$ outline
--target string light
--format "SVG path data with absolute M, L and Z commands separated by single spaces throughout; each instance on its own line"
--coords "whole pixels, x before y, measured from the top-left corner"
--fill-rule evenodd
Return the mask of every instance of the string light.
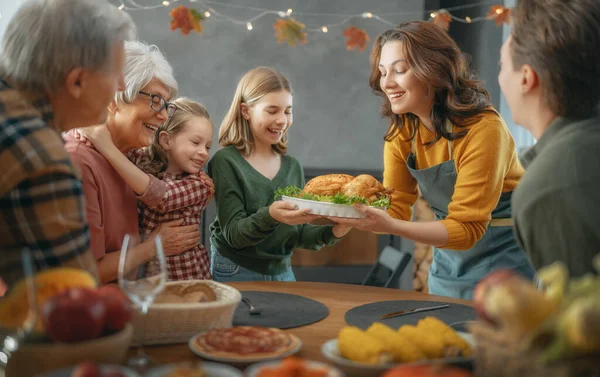
M 219 0 L 187 0 L 191 3 L 197 3 L 206 18 L 211 17 L 221 21 L 227 21 L 239 25 L 246 25 L 247 30 L 253 30 L 252 22 L 269 15 L 276 15 L 283 19 L 291 16 L 293 11 L 290 7 L 285 11 L 268 9 L 234 4 L 224 3 Z M 396 26 L 398 22 L 391 22 L 377 15 L 370 12 L 365 12 L 358 14 L 321 13 L 295 12 L 295 16 L 330 16 L 345 17 L 339 22 L 327 24 L 320 27 L 303 29 L 306 31 L 327 33 L 331 27 L 339 27 L 349 23 L 356 18 L 373 19 L 390 26 Z M 451 19 L 455 21 L 468 24 L 483 21 L 491 19 L 485 16 L 471 18 L 471 17 L 460 18 L 451 14 L 450 11 L 462 10 L 470 8 L 475 8 L 488 6 L 501 3 L 501 0 L 479 0 L 481 1 L 448 8 L 444 12 L 449 14 Z M 136 0 L 118 0 L 120 4 L 118 8 L 122 10 L 129 11 L 149 10 L 163 7 L 167 7 L 181 0 L 162 1 L 160 5 L 143 6 L 137 3 Z M 210 7 L 208 4 L 213 4 L 224 7 L 243 9 L 260 13 L 246 20 L 239 20 L 217 11 Z M 421 11 L 408 11 L 402 12 L 385 13 L 388 16 L 416 16 L 423 13 Z M 437 9 L 432 9 L 424 11 L 430 13 L 431 19 L 434 19 L 441 10 Z M 496 14 L 501 15 L 506 8 L 502 7 L 494 10 Z

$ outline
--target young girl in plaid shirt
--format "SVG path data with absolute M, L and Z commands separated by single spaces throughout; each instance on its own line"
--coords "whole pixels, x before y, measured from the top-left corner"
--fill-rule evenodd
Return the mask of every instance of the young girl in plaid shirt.
M 216 281 L 272 280 L 277 281 L 294 281 L 295 277 L 291 268 L 291 257 L 294 249 L 299 248 L 316 250 L 326 245 L 334 244 L 349 231 L 350 227 L 342 225 L 320 226 L 308 224 L 318 216 L 309 214 L 307 210 L 299 210 L 291 203 L 274 200 L 274 190 L 291 185 L 304 187 L 304 173 L 298 160 L 286 154 L 287 150 L 287 132 L 292 123 L 292 111 L 293 93 L 290 83 L 281 73 L 267 67 L 260 67 L 247 72 L 239 83 L 230 108 L 219 129 L 219 142 L 223 149 L 219 150 L 210 161 L 208 170 L 214 181 L 217 216 L 211 227 L 211 273 Z
M 172 103 L 177 107 L 172 117 L 157 129 L 152 145 L 132 152 L 126 157 L 116 148 L 106 127 L 93 127 L 82 130 L 83 134 L 108 161 L 138 195 L 142 195 L 148 190 L 158 190 L 157 195 L 147 195 L 143 197 L 160 198 L 160 200 L 138 202 L 139 226 L 142 237 L 148 236 L 164 222 L 182 219 L 186 225 L 200 225 L 202 212 L 207 206 L 214 194 L 214 186 L 212 180 L 202 170 L 207 161 L 212 141 L 212 126 L 208 112 L 203 105 L 185 98 L 179 98 Z M 211 279 L 208 254 L 204 246 L 198 243 L 193 249 L 179 251 L 176 255 L 166 255 L 168 280 Z

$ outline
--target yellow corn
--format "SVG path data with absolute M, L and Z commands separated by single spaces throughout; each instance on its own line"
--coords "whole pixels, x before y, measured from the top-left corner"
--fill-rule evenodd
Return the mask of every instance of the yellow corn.
M 390 351 L 382 342 L 363 331 L 357 327 L 349 326 L 342 329 L 338 336 L 338 347 L 342 356 L 348 359 L 359 362 L 373 364 L 381 364 L 391 361 L 391 355 Z
M 398 331 L 399 334 L 414 344 L 416 344 L 427 357 L 431 359 L 439 358 L 443 356 L 444 344 L 441 337 L 438 334 L 423 330 L 411 325 L 403 325 Z
M 467 357 L 472 355 L 472 347 L 460 336 L 454 330 L 438 319 L 434 317 L 426 317 L 426 318 L 418 322 L 417 327 L 430 334 L 435 334 L 441 338 L 445 347 L 456 347 L 461 350 L 461 355 Z
M 366 333 L 376 338 L 384 344 L 391 352 L 395 362 L 401 363 L 404 362 L 414 362 L 422 359 L 426 359 L 425 355 L 416 344 L 413 343 L 408 340 L 391 328 L 379 322 L 375 322 L 367 329 Z

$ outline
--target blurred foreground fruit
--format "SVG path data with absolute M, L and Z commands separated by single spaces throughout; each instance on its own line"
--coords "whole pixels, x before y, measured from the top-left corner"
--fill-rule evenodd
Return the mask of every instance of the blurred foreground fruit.
M 106 311 L 106 326 L 108 330 L 113 332 L 123 330 L 132 317 L 132 312 L 130 303 L 125 295 L 116 285 L 110 284 L 101 287 L 97 289 L 97 293 L 105 305 Z
M 71 288 L 48 299 L 44 305 L 42 314 L 46 331 L 52 340 L 62 342 L 74 342 L 92 339 L 101 335 L 104 330 L 106 319 L 106 311 L 105 306 L 101 298 L 94 290 L 87 288 Z

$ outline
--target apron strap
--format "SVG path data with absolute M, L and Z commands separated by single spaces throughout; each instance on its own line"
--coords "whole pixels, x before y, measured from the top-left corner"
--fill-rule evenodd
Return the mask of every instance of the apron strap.
M 453 159 L 452 152 L 452 148 L 453 140 L 448 140 L 448 146 L 449 160 L 451 160 Z M 449 119 L 447 119 L 446 124 L 446 128 L 447 132 L 451 133 L 452 131 L 452 124 Z

